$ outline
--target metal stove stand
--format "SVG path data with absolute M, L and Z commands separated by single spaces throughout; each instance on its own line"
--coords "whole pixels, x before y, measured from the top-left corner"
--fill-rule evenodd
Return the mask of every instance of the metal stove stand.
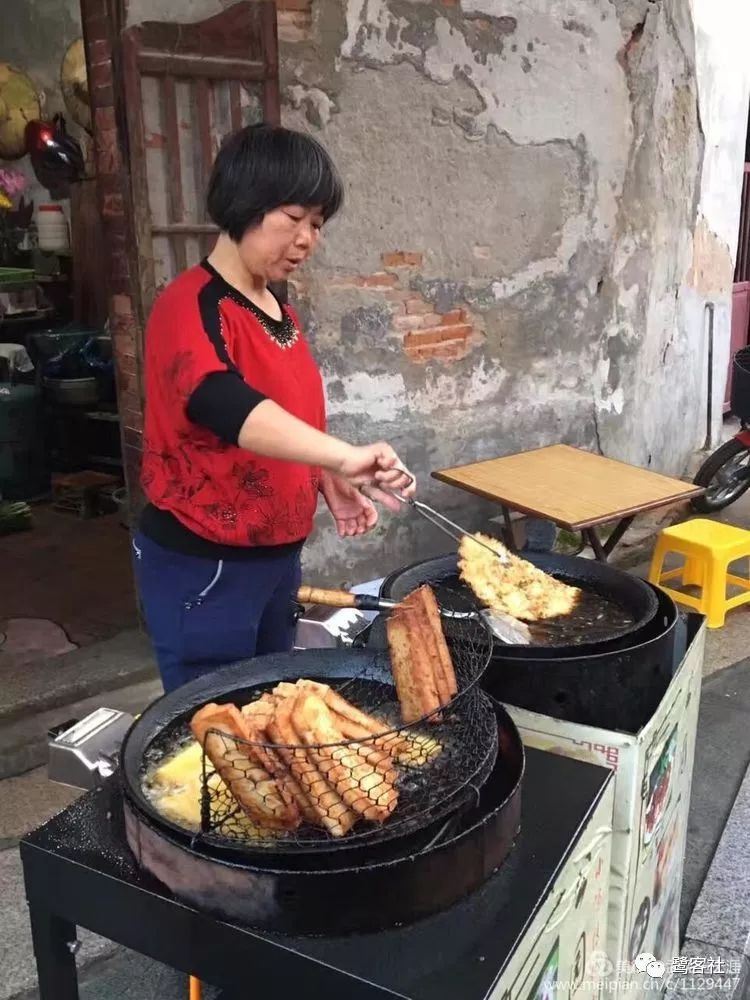
M 370 934 L 320 938 L 282 936 L 221 922 L 178 901 L 160 883 L 139 869 L 125 842 L 118 780 L 111 779 L 21 841 L 21 850 L 39 979 L 39 1000 L 79 1000 L 75 954 L 76 927 L 81 926 L 170 966 L 244 997 L 272 991 L 276 997 L 303 995 L 310 1000 L 339 995 L 351 1000 L 398 997 L 414 1000 L 486 1000 L 561 869 L 581 829 L 605 793 L 612 773 L 599 767 L 528 748 L 521 833 L 507 862 L 481 889 L 450 909 L 413 925 Z

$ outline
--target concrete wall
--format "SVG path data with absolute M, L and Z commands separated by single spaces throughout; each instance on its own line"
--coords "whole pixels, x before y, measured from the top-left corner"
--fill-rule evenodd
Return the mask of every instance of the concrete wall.
M 395 442 L 423 478 L 428 494 L 449 510 L 466 509 L 463 497 L 425 481 L 430 469 L 562 440 L 663 471 L 681 474 L 702 433 L 702 331 L 684 321 L 683 289 L 692 258 L 703 149 L 695 74 L 694 32 L 687 8 L 681 2 L 536 1 L 502 10 L 489 0 L 466 0 L 459 6 L 379 0 L 319 0 L 314 5 L 311 41 L 290 46 L 285 61 L 287 121 L 319 131 L 347 174 L 349 202 L 345 217 L 331 227 L 325 252 L 299 289 L 327 376 L 333 424 L 342 434 L 362 439 L 382 434 Z M 355 577 L 384 550 L 402 552 L 401 561 L 438 542 L 420 526 L 403 522 L 380 539 L 346 552 Z M 469 337 L 436 341 L 433 332 L 441 316 L 456 310 L 471 331 Z M 338 556 L 338 543 L 324 535 L 311 552 L 310 563 L 321 575 Z M 415 254 L 411 267 L 388 267 L 398 250 Z M 432 312 L 424 336 L 410 317 L 427 308 Z

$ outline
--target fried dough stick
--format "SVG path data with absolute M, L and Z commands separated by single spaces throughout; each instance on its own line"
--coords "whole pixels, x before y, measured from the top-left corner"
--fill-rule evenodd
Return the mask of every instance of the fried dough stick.
M 386 627 L 392 669 L 403 720 L 407 725 L 441 708 L 422 624 L 410 607 L 399 607 L 389 616 Z M 434 713 L 429 721 L 439 721 Z
M 400 605 L 414 616 L 414 621 L 419 623 L 419 633 L 426 647 L 428 659 L 431 665 L 440 706 L 447 705 L 457 693 L 457 686 L 455 672 L 443 631 L 440 613 L 434 593 L 429 586 L 423 585 L 409 595 Z
M 440 754 L 442 747 L 433 738 L 418 734 L 391 731 L 389 726 L 358 709 L 327 685 L 306 679 L 299 679 L 295 685 L 284 683 L 277 686 L 276 691 L 282 689 L 290 694 L 296 689 L 312 691 L 320 696 L 332 712 L 334 723 L 345 739 L 361 741 L 369 749 L 372 745 L 384 751 L 395 761 L 405 766 L 421 767 Z
M 274 716 L 268 727 L 269 734 L 274 743 L 288 746 L 279 745 L 277 751 L 303 790 L 317 819 L 317 824 L 325 827 L 333 836 L 340 837 L 345 835 L 357 821 L 357 814 L 346 805 L 336 791 L 331 787 L 312 761 L 308 759 L 307 751 L 295 746 L 301 742 L 294 729 L 291 718 L 295 700 L 288 698 L 279 698 Z
M 284 785 L 296 803 L 305 820 L 314 825 L 319 825 L 319 817 L 310 800 L 295 777 L 287 768 L 278 749 L 264 748 L 273 769 L 269 768 L 280 784 Z M 270 695 L 264 695 L 261 699 L 243 707 L 241 710 L 255 742 L 272 742 L 268 732 L 268 727 L 272 721 L 276 710 L 275 699 Z
M 398 801 L 398 793 L 394 786 L 397 775 L 396 769 L 381 766 L 388 754 L 373 747 L 368 751 L 356 743 L 339 746 L 323 746 L 319 744 L 335 744 L 344 738 L 333 722 L 332 715 L 324 701 L 314 693 L 301 693 L 296 699 L 292 713 L 292 723 L 298 735 L 309 747 L 308 752 L 326 778 L 335 788 L 345 803 L 367 820 L 383 823 L 393 811 Z
M 246 814 L 267 828 L 282 830 L 294 829 L 300 822 L 299 809 L 287 789 L 277 781 L 260 762 L 255 752 L 257 748 L 251 747 L 242 742 L 250 739 L 244 718 L 236 706 L 210 703 L 198 711 L 191 720 L 191 730 L 220 776 Z
M 301 679 L 296 682 L 297 689 L 314 692 L 325 702 L 331 713 L 335 724 L 345 739 L 367 741 L 367 745 L 373 745 L 385 751 L 395 759 L 400 751 L 406 748 L 407 741 L 404 736 L 390 731 L 390 727 L 374 717 L 362 712 L 327 685 L 309 680 Z

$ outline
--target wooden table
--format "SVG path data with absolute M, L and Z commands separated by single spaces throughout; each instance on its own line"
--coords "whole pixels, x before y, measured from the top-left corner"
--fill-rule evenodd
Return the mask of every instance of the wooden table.
M 572 532 L 580 532 L 599 560 L 605 561 L 638 514 L 687 500 L 705 492 L 700 487 L 568 446 L 556 445 L 528 452 L 435 472 L 434 478 L 500 504 L 505 518 L 506 541 L 512 543 L 510 511 L 514 510 L 550 521 Z M 618 522 L 605 543 L 601 541 L 596 528 Z

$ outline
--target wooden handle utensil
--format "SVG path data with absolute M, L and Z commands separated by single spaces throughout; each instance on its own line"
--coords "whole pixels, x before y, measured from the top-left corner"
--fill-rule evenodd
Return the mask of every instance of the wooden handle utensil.
M 330 590 L 308 586 L 301 586 L 297 593 L 297 600 L 303 604 L 318 604 L 331 607 L 352 608 L 358 607 L 358 595 L 346 591 L 336 590 Z

